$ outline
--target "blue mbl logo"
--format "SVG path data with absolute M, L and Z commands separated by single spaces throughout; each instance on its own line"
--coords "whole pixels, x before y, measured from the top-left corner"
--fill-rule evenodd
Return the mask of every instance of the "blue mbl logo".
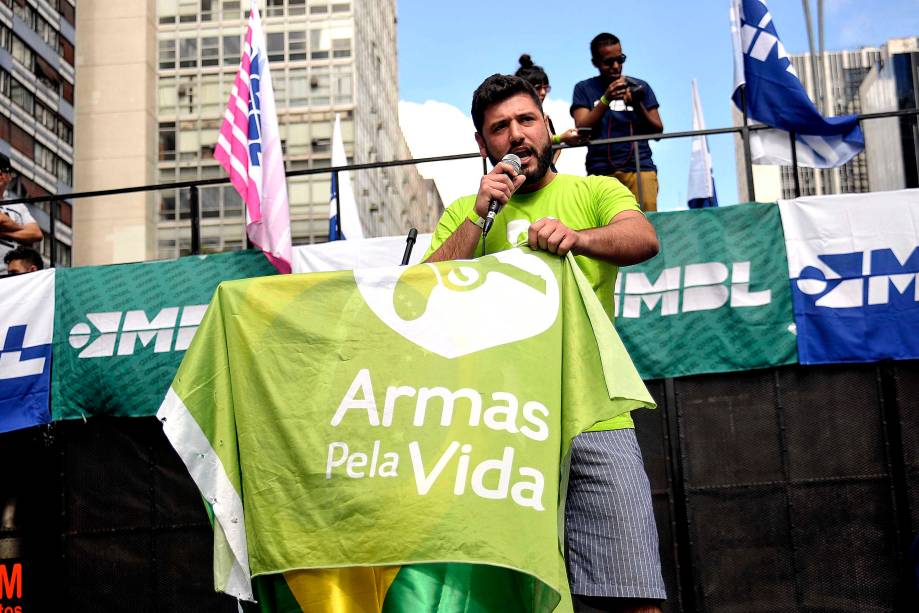
M 860 251 L 851 253 L 819 255 L 818 258 L 835 277 L 829 278 L 822 268 L 811 266 L 803 267 L 793 285 L 793 291 L 815 307 L 834 309 L 872 307 L 879 307 L 892 304 L 906 307 L 919 301 L 919 246 L 902 262 L 892 249 L 886 248 L 864 252 Z
M 49 357 L 51 344 L 25 347 L 27 325 L 18 325 L 8 327 L 0 354 L 0 380 L 13 379 L 38 376 L 44 374 Z
M 899 249 L 900 257 L 893 249 L 885 248 L 847 253 L 818 255 L 816 264 L 804 267 L 792 282 L 792 293 L 796 316 L 799 344 L 799 357 L 802 363 L 863 362 L 884 359 L 911 359 L 919 357 L 919 336 L 915 332 L 919 324 L 919 247 L 913 247 L 911 252 Z

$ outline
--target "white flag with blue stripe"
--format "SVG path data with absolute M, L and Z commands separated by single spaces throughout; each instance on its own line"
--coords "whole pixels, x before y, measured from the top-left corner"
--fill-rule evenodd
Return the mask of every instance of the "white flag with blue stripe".
M 364 238 L 352 185 L 349 171 L 340 171 L 337 176 L 333 173 L 330 194 L 329 217 L 329 241 L 345 239 L 360 239 Z M 348 162 L 343 141 L 340 116 L 336 113 L 332 142 L 332 167 L 347 166 Z M 339 220 L 339 211 L 341 216 Z
M 708 208 L 718 206 L 717 197 L 713 177 L 711 156 L 706 137 L 702 135 L 693 137 L 691 148 L 689 179 L 687 198 L 689 208 Z M 693 131 L 706 130 L 696 81 L 694 78 L 691 83 L 692 89 Z
M 816 168 L 831 168 L 844 164 L 864 149 L 864 137 L 855 115 L 824 118 L 809 98 L 780 39 L 768 8 L 763 0 L 731 0 L 732 39 L 734 44 L 734 73 L 735 79 L 733 99 L 738 108 L 743 110 L 742 94 L 746 97 L 747 113 L 750 118 L 777 129 L 751 132 L 751 151 L 754 163 L 762 164 L 790 164 L 792 160 L 790 132 L 796 134 L 796 151 L 799 165 Z
M 0 279 L 0 433 L 50 422 L 49 398 L 55 297 L 55 270 L 51 269 Z

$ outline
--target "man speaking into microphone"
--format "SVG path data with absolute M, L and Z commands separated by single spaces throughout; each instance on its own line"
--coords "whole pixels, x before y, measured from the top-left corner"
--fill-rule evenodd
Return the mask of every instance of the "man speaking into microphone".
M 654 228 L 643 215 L 632 193 L 617 180 L 602 176 L 579 177 L 552 172 L 550 132 L 536 90 L 526 81 L 518 77 L 495 74 L 487 78 L 474 92 L 471 111 L 480 153 L 494 164 L 493 170 L 482 177 L 477 194 L 457 199 L 445 211 L 435 231 L 426 262 L 473 258 L 482 252 L 483 231 L 490 207 L 499 210 L 483 244 L 488 253 L 509 249 L 524 241 L 531 247 L 563 256 L 572 251 L 609 317 L 613 318 L 613 295 L 618 266 L 638 263 L 655 256 L 660 249 Z M 657 602 L 665 598 L 649 484 L 629 414 L 597 424 L 573 441 L 566 510 L 566 558 L 575 611 L 658 612 Z

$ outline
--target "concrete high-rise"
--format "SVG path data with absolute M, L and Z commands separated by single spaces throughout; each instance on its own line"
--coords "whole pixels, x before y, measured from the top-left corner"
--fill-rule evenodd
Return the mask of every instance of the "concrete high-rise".
M 275 93 L 279 125 L 288 171 L 331 166 L 331 135 L 336 114 L 341 117 L 346 151 L 354 164 L 410 158 L 398 121 L 398 84 L 395 0 L 268 0 L 259 4 Z M 224 176 L 224 172 L 213 159 L 212 150 L 240 59 L 240 43 L 249 7 L 247 1 L 158 0 L 157 116 L 159 137 L 157 182 Z M 436 204 L 430 206 L 423 179 L 413 166 L 353 172 L 354 190 L 365 236 L 402 234 L 412 226 L 431 231 L 440 213 Z M 327 240 L 330 176 L 326 173 L 288 179 L 293 244 L 320 242 Z M 201 188 L 202 248 L 215 251 L 239 248 L 245 244 L 241 201 L 230 186 Z M 188 251 L 188 191 L 160 194 L 157 216 L 157 257 L 173 257 Z
M 132 63 L 130 86 L 137 103 L 117 108 L 117 100 L 129 84 L 95 78 L 85 91 L 91 101 L 109 100 L 111 113 L 125 113 L 127 128 L 110 143 L 92 142 L 84 155 L 96 159 L 109 155 L 97 147 L 114 147 L 131 168 L 130 178 L 116 171 L 104 179 L 127 185 L 225 177 L 212 155 L 231 86 L 237 73 L 250 0 L 121 0 L 120 9 L 132 22 L 103 21 L 105 14 L 100 5 L 94 33 L 97 37 L 130 29 L 130 35 L 145 43 L 124 41 L 125 51 L 109 62 Z M 399 128 L 395 0 L 262 0 L 259 4 L 276 98 L 279 127 L 288 171 L 331 167 L 331 140 L 335 115 L 340 115 L 346 151 L 354 164 L 410 158 L 410 153 Z M 121 203 L 122 223 L 132 230 L 124 238 L 110 222 L 91 221 L 77 236 L 81 264 L 174 257 L 190 252 L 189 190 L 181 189 L 134 197 L 133 203 Z M 398 235 L 413 226 L 424 232 L 432 230 L 443 207 L 436 190 L 430 190 L 414 165 L 351 172 L 364 236 Z M 245 244 L 242 203 L 230 184 L 200 188 L 202 251 L 240 250 Z M 326 241 L 328 236 L 329 173 L 288 178 L 292 234 L 294 245 Z M 81 67 L 89 73 L 99 68 L 104 59 L 98 55 Z M 115 220 L 115 206 L 96 201 L 95 207 L 108 207 L 107 218 Z M 84 245 L 110 240 L 113 245 L 102 250 Z M 101 187 L 100 182 L 79 184 L 80 190 Z M 90 5 L 103 4 L 97 0 L 82 0 Z
M 864 123 L 869 180 L 873 191 L 919 188 L 919 118 L 904 116 L 872 120 Z M 862 82 L 859 93 L 863 112 L 878 112 L 914 109 L 919 108 L 919 37 L 890 39 L 881 49 L 881 57 Z
M 72 192 L 74 153 L 74 103 L 76 35 L 75 30 L 75 3 L 71 0 L 0 0 L 0 152 L 8 155 L 19 177 L 7 191 L 6 199 Z M 46 261 L 50 261 L 53 240 L 57 265 L 71 265 L 72 207 L 70 202 L 58 202 L 53 207 L 46 202 L 29 206 L 45 237 L 38 247 Z M 53 211 L 54 236 L 50 235 Z

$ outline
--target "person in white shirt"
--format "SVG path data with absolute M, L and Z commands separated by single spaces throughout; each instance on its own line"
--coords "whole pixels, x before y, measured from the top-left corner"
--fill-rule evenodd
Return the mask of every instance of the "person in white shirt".
M 42 240 L 43 232 L 25 204 L 12 204 L 8 205 L 0 203 L 0 258 L 18 245 L 30 246 Z M 4 154 L 0 153 L 0 200 L 6 199 L 6 191 L 15 176 L 9 157 Z

